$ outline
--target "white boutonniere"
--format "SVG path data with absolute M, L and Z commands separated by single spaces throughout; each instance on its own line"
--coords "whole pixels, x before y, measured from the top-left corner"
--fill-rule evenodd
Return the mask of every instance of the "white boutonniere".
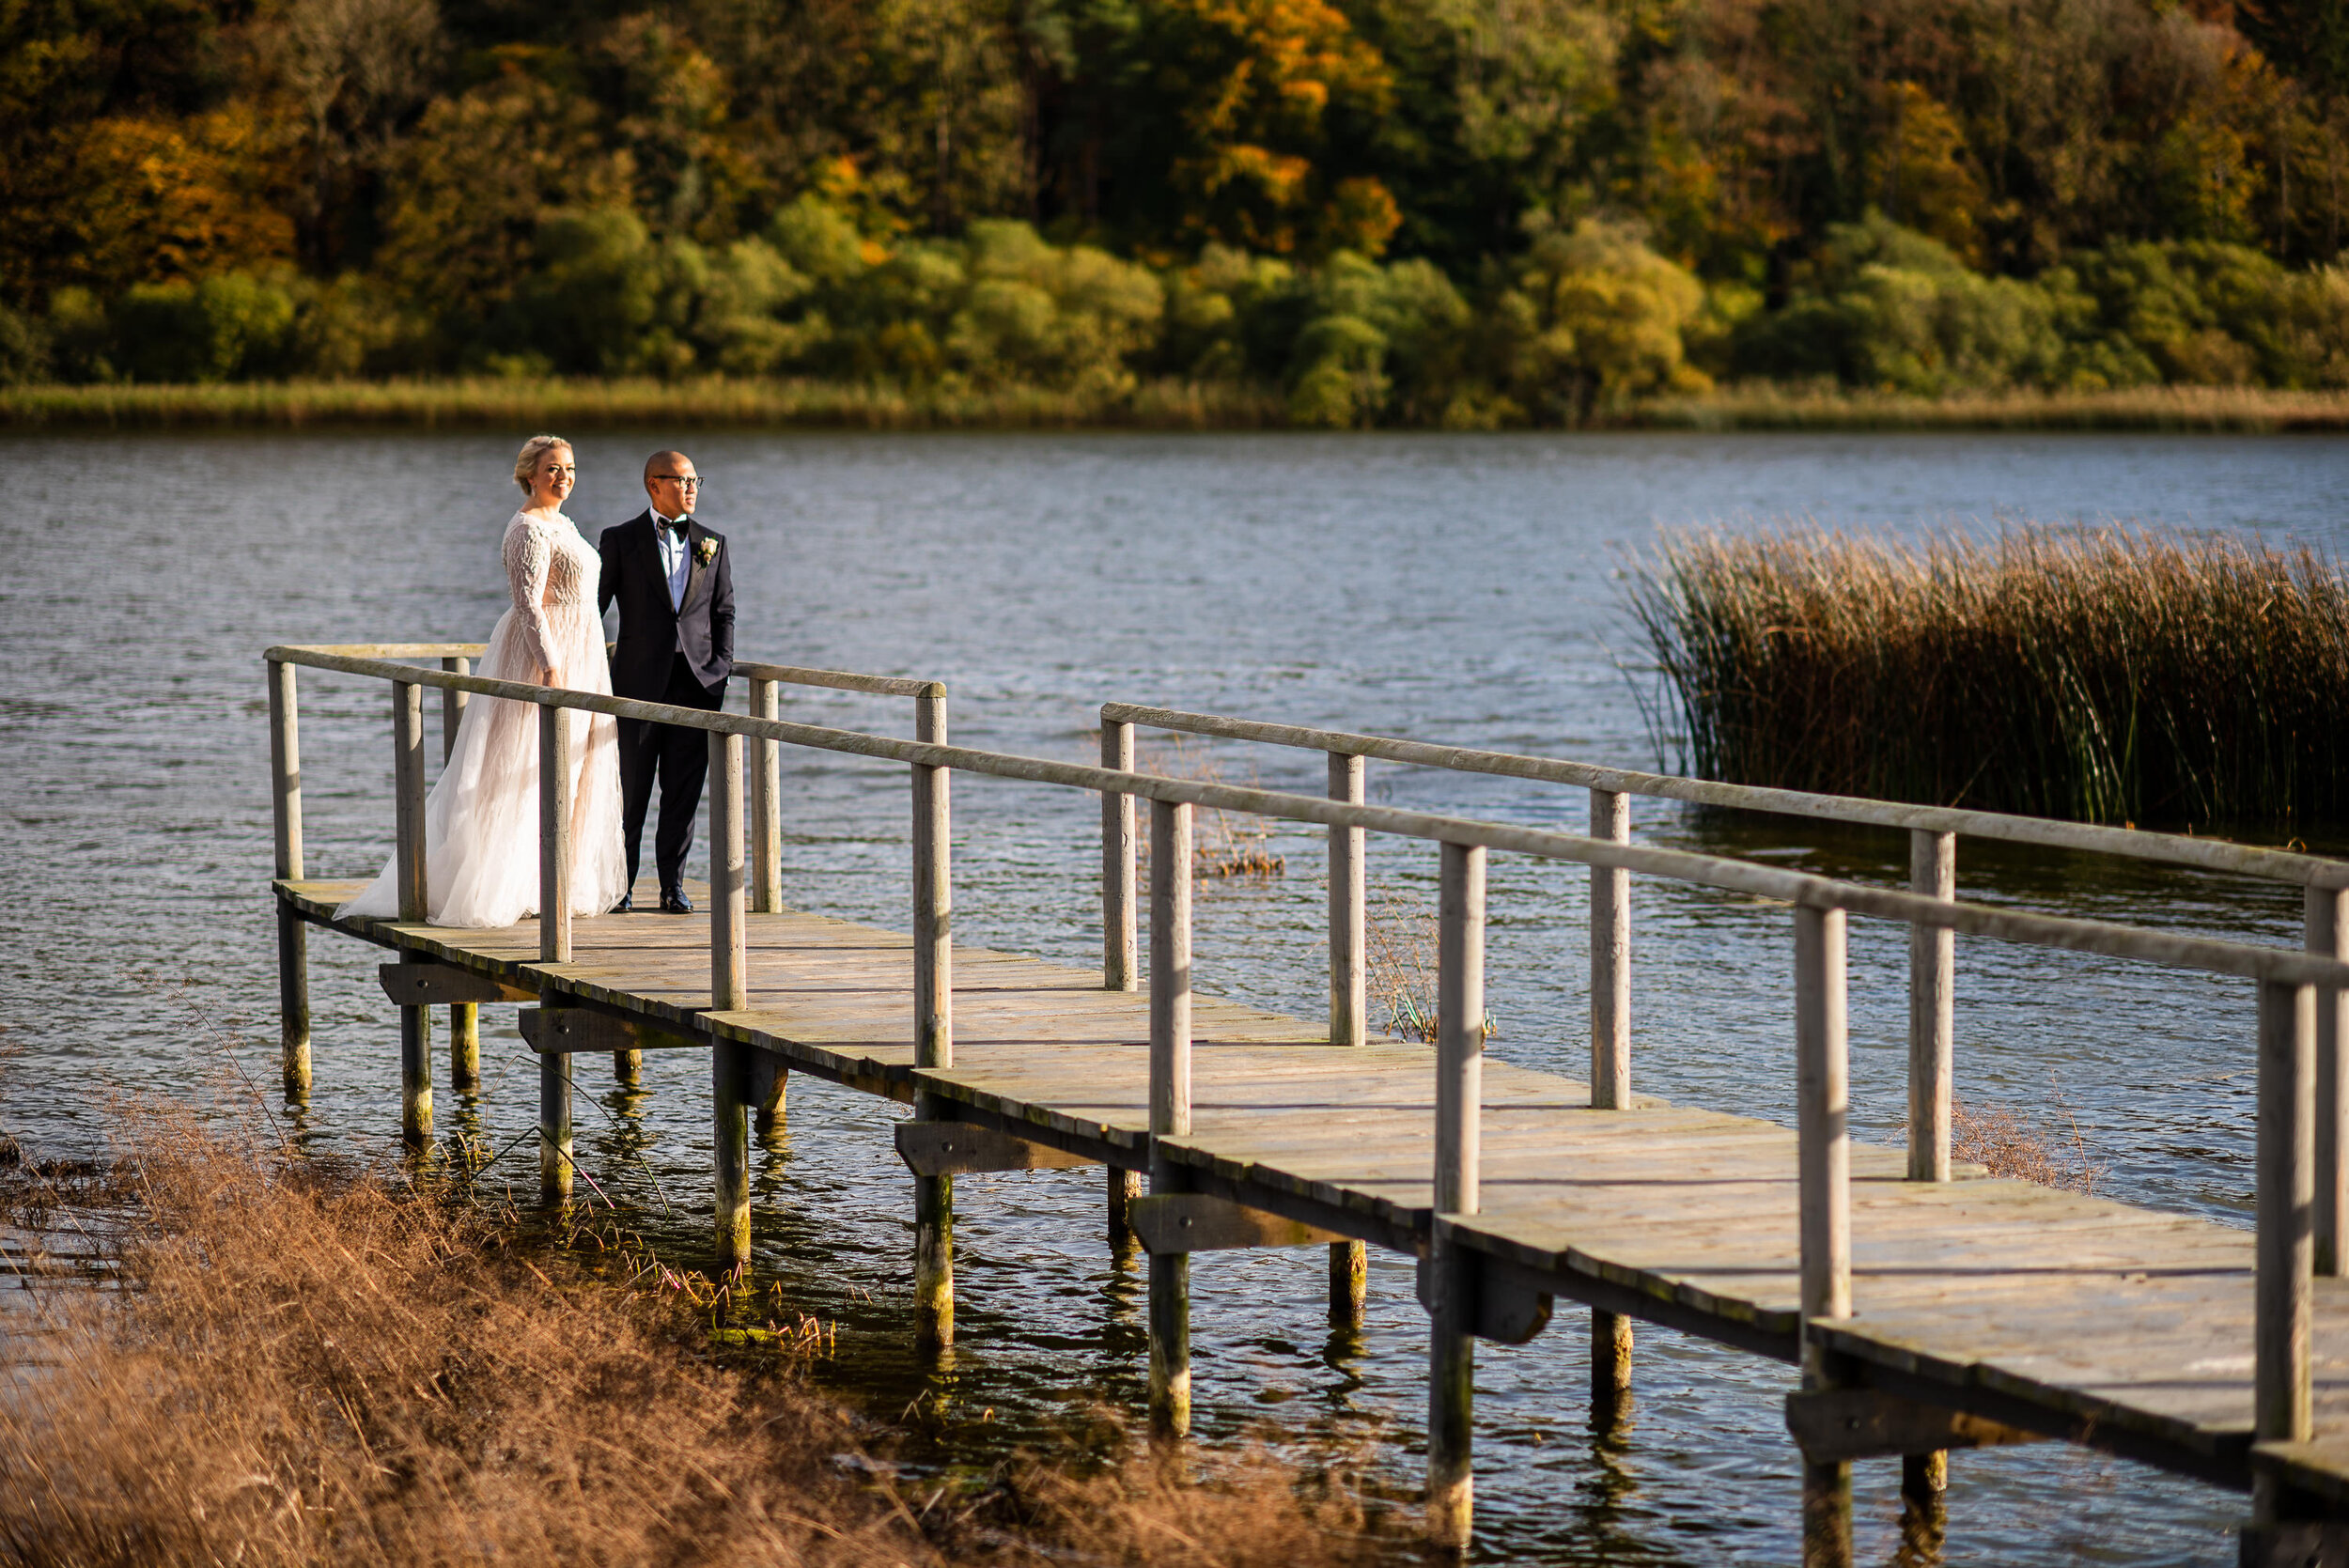
M 709 566 L 714 560 L 719 549 L 719 541 L 713 538 L 706 537 L 695 543 L 695 552 L 699 563 L 705 567 Z

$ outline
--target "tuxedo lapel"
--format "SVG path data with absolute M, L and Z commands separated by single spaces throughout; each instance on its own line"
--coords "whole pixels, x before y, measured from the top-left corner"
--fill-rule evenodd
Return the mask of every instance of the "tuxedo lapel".
M 700 544 L 708 533 L 696 520 L 689 523 L 687 538 L 688 559 L 688 579 L 677 608 L 677 618 L 682 621 L 696 602 L 697 597 L 703 590 L 708 568 L 701 559 Z

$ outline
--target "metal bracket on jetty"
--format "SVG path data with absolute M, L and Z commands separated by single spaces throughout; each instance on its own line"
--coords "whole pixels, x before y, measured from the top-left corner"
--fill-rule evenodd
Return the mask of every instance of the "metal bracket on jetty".
M 1785 1418 L 1802 1455 L 1805 1562 L 1851 1561 L 1850 1465 L 1899 1454 L 1906 1499 L 1937 1531 L 1948 1451 L 2036 1440 L 2077 1443 L 2249 1493 L 2243 1560 L 2284 1563 L 2349 1545 L 2349 1304 L 2334 1281 L 2349 1254 L 2349 1078 L 2341 1065 L 2349 980 L 2349 862 L 2162 834 L 1742 786 L 1122 704 L 1103 707 L 1100 767 L 949 745 L 944 688 L 927 681 L 750 663 L 747 717 L 472 676 L 470 644 L 381 644 L 268 649 L 286 1089 L 310 1087 L 306 930 L 315 925 L 393 950 L 381 985 L 399 1011 L 403 1130 L 414 1147 L 430 1142 L 433 1009 L 450 1010 L 452 1083 L 478 1084 L 474 1009 L 515 1001 L 540 1064 L 541 1195 L 569 1197 L 571 1058 L 609 1053 L 625 1080 L 646 1048 L 709 1052 L 714 1253 L 722 1270 L 750 1264 L 749 1128 L 780 1122 L 791 1071 L 912 1105 L 896 1132 L 916 1220 L 913 1308 L 922 1343 L 952 1343 L 955 1175 L 1102 1165 L 1111 1239 L 1147 1250 L 1150 1417 L 1172 1436 L 1190 1421 L 1190 1256 L 1239 1247 L 1327 1247 L 1332 1319 L 1360 1321 L 1369 1247 L 1413 1257 L 1429 1326 L 1426 1529 L 1439 1545 L 1465 1546 L 1471 1531 L 1474 1344 L 1526 1343 L 1569 1301 L 1589 1312 L 1593 1400 L 1604 1409 L 1631 1385 L 1634 1322 L 1657 1323 L 1801 1369 Z M 2257 991 L 2257 1228 L 2248 1232 L 2071 1192 L 1989 1179 L 1950 1159 L 1954 938 L 1959 933 L 2243 981 Z M 1631 878 L 1740 892 L 1786 923 L 1797 1126 L 1670 1105 L 1632 1094 Z M 701 729 L 710 737 L 712 869 L 707 944 L 678 945 L 676 922 L 568 915 L 568 707 Z M 1101 802 L 1103 964 L 1098 974 L 953 943 L 950 786 L 956 773 L 1094 793 Z M 472 695 L 534 704 L 541 714 L 541 907 L 548 918 L 493 931 L 425 924 L 423 691 L 439 690 L 446 736 Z M 1326 828 L 1330 846 L 1329 1017 L 1300 1020 L 1195 991 L 1190 945 L 1191 821 L 1201 807 Z M 2263 877 L 2301 890 L 2304 947 L 2272 948 L 1959 901 L 1954 846 L 1966 835 Z M 1584 864 L 1592 876 L 1590 1073 L 1587 1083 L 1485 1058 L 1486 862 L 1496 852 Z M 390 687 L 400 918 L 334 918 L 357 885 L 308 877 L 303 847 L 296 669 L 383 681 Z M 907 935 L 785 908 L 780 892 L 785 748 L 906 768 L 914 853 Z M 1912 834 L 1908 892 L 1630 843 L 1628 798 L 1641 795 L 1895 828 Z M 1364 837 L 1373 832 L 1429 845 L 1439 873 L 1435 1048 L 1374 1033 L 1366 1002 Z M 1908 1147 L 1867 1146 L 1849 1136 L 1845 927 L 1857 916 L 1909 928 Z M 1533 779 L 1588 791 L 1586 835 L 1366 804 L 1366 760 Z M 1134 769 L 1137 725 L 1323 752 L 1327 797 L 1179 780 Z M 782 688 L 812 684 L 913 700 L 912 739 L 781 721 Z M 1150 837 L 1148 889 L 1135 871 L 1144 801 Z

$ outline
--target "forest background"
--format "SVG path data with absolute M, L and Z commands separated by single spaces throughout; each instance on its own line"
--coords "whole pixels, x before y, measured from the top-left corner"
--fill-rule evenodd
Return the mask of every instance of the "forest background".
M 1289 422 L 1311 426 L 1579 424 L 1646 398 L 1746 380 L 1934 396 L 2019 388 L 2076 394 L 2162 385 L 2349 388 L 2349 3 L 2321 0 L 11 0 L 0 6 L 0 384 L 412 377 L 797 378 L 906 390 L 1049 389 L 1101 410 L 1166 384 L 1239 389 Z

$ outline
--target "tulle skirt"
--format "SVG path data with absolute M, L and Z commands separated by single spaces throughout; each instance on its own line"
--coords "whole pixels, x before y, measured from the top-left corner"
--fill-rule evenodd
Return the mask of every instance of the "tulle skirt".
M 432 925 L 502 927 L 539 912 L 538 708 L 534 705 L 475 695 L 467 703 L 446 767 L 429 793 L 426 808 L 427 919 Z M 573 915 L 602 914 L 627 892 L 615 720 L 607 715 L 563 710 L 571 731 L 572 792 L 570 907 Z M 609 695 L 613 691 L 599 618 L 550 613 L 547 631 L 557 661 L 552 685 Z M 536 669 L 515 613 L 509 609 L 495 626 L 477 672 L 484 677 L 535 682 Z M 335 913 L 393 918 L 398 913 L 397 866 L 388 861 L 381 876 Z

